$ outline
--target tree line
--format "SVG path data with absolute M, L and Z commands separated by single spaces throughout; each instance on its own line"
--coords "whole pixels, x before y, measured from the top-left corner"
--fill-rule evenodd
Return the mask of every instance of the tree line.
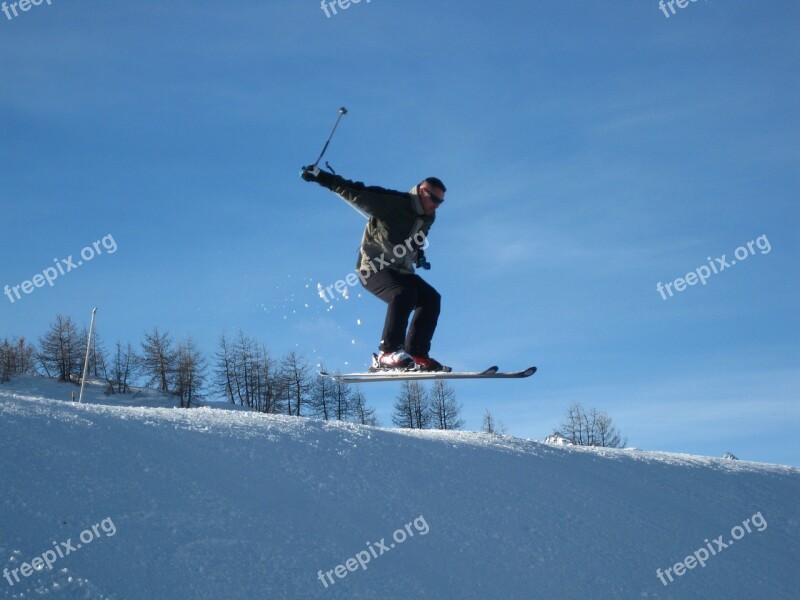
M 278 360 L 274 358 L 264 344 L 240 331 L 236 336 L 221 334 L 210 365 L 190 337 L 177 341 L 167 332 L 156 327 L 145 333 L 139 345 L 117 341 L 110 352 L 106 350 L 102 337 L 95 332 L 89 352 L 88 377 L 105 382 L 105 394 L 127 394 L 137 382 L 178 398 L 180 406 L 188 408 L 211 395 L 224 398 L 230 403 L 259 412 L 354 422 L 369 425 L 378 425 L 375 409 L 368 406 L 366 396 L 359 387 L 319 376 L 302 354 L 293 350 Z M 36 346 L 22 338 L 5 338 L 0 345 L 0 382 L 8 381 L 13 374 L 37 373 L 65 382 L 80 383 L 89 334 L 85 327 L 79 328 L 71 317 L 58 314 Z M 396 403 L 392 420 L 400 427 L 419 428 L 458 429 L 464 425 L 454 391 L 443 382 L 437 380 L 429 394 L 418 382 L 405 382 Z
M 368 425 L 378 425 L 375 409 L 368 406 L 366 397 L 359 387 L 318 376 L 303 355 L 293 350 L 276 360 L 263 344 L 241 331 L 235 336 L 221 335 L 210 366 L 191 338 L 176 340 L 167 332 L 156 327 L 144 333 L 139 345 L 117 341 L 108 353 L 100 336 L 95 333 L 89 353 L 88 376 L 106 382 L 105 394 L 126 394 L 137 382 L 176 397 L 181 407 L 188 408 L 211 395 L 224 398 L 229 402 L 258 412 L 353 422 Z M 66 382 L 80 383 L 89 335 L 86 326 L 79 328 L 70 316 L 57 315 L 36 346 L 23 337 L 4 338 L 0 344 L 0 383 L 8 381 L 13 374 L 37 373 Z M 418 381 L 404 381 L 394 403 L 391 421 L 400 428 L 450 430 L 463 428 L 462 408 L 453 389 L 444 380 L 435 380 L 429 390 Z M 626 447 L 624 441 L 607 413 L 573 404 L 567 410 L 565 420 L 555 434 L 571 444 L 606 447 Z M 507 428 L 486 409 L 481 429 L 488 433 L 505 433 Z
M 559 430 L 553 432 L 549 438 L 560 438 L 572 445 L 618 448 L 624 448 L 627 444 L 627 440 L 622 438 L 611 417 L 605 412 L 592 408 L 588 411 L 579 403 L 573 403 L 567 409 L 564 420 L 561 425 Z
M 392 418 L 392 422 L 397 426 L 402 428 L 425 429 L 439 429 L 443 430 L 460 429 L 464 426 L 464 420 L 460 417 L 461 407 L 456 398 L 454 389 L 441 380 L 434 380 L 430 392 L 419 381 L 403 381 L 398 395 L 395 400 Z

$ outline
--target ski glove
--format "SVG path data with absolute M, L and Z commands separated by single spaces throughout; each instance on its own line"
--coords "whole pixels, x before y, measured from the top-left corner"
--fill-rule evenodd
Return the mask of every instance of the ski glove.
M 317 166 L 310 165 L 302 167 L 300 175 L 302 179 L 309 182 L 317 180 L 320 170 Z
M 301 178 L 306 181 L 315 182 L 325 187 L 330 189 L 333 183 L 335 176 L 327 171 L 320 170 L 317 166 L 309 165 L 301 169 Z

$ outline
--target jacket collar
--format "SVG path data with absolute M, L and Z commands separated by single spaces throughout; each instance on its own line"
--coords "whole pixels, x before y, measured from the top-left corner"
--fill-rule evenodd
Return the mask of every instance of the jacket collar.
M 421 201 L 419 191 L 419 185 L 415 185 L 409 192 L 410 198 L 411 196 L 412 205 L 416 213 L 420 216 L 424 216 L 424 210 Z
M 435 211 L 430 215 L 425 214 L 419 192 L 419 185 L 415 185 L 410 191 L 409 194 L 411 198 L 412 206 L 418 217 L 424 221 L 432 223 L 435 219 Z

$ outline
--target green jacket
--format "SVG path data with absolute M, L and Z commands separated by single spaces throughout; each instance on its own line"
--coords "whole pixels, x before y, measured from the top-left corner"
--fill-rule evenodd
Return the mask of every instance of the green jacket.
M 330 189 L 368 215 L 369 219 L 363 234 L 357 267 L 362 273 L 386 268 L 390 268 L 405 273 L 414 273 L 416 259 L 423 254 L 422 246 L 427 246 L 426 241 L 429 230 L 435 219 L 435 214 L 425 215 L 416 185 L 408 194 L 374 186 L 366 186 L 360 182 L 355 182 L 321 171 L 317 179 L 319 184 Z

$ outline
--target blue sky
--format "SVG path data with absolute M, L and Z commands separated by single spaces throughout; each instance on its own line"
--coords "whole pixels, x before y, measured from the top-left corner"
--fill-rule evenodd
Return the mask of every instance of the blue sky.
M 365 0 L 327 19 L 318 2 L 93 2 L 52 0 L 9 20 L 0 12 L 1 285 L 14 286 L 110 234 L 118 251 L 101 255 L 14 302 L 0 295 L 0 334 L 39 337 L 59 311 L 87 323 L 92 307 L 98 306 L 98 328 L 108 347 L 116 340 L 137 342 L 155 325 L 180 338 L 191 335 L 210 356 L 220 333 L 241 330 L 262 340 L 277 358 L 292 348 L 331 369 L 361 370 L 378 344 L 385 305 L 359 289 L 330 308 L 315 292 L 351 272 L 364 221 L 329 192 L 298 179 L 298 167 L 315 159 L 342 104 L 349 109 L 326 156 L 343 176 L 404 191 L 430 174 L 444 179 L 449 192 L 430 236 L 431 271 L 423 275 L 443 294 L 443 311 L 431 355 L 459 369 L 540 366 L 532 380 L 455 384 L 469 428 L 476 429 L 487 406 L 516 435 L 541 439 L 560 423 L 565 409 L 573 400 L 608 411 L 633 447 L 721 456 L 726 450 L 746 459 L 799 465 L 798 241 L 800 8 L 792 2 L 701 1 L 665 17 L 655 2 L 510 2 L 494 4 Z M 765 235 L 771 251 L 755 254 L 665 300 L 655 289 L 743 246 Z M 398 383 L 363 388 L 386 425 Z

